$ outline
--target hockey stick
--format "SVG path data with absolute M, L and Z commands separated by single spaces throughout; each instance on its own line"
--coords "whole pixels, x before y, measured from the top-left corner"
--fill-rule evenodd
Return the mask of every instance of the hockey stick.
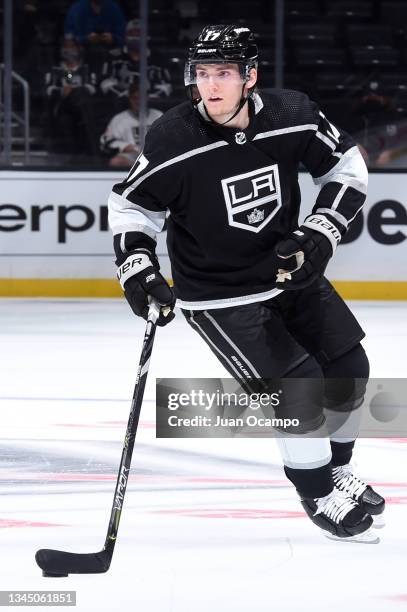
M 41 549 L 37 551 L 35 558 L 38 565 L 43 571 L 43 576 L 54 577 L 65 577 L 71 574 L 103 573 L 109 570 L 115 546 L 123 503 L 127 485 L 135 439 L 153 345 L 157 320 L 160 313 L 160 309 L 157 303 L 152 301 L 149 307 L 148 317 L 138 371 L 134 389 L 131 407 L 123 448 L 113 501 L 112 509 L 104 547 L 99 553 L 73 553 L 49 549 Z

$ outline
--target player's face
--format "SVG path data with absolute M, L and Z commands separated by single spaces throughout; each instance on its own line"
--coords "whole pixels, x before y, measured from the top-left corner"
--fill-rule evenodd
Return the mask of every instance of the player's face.
M 197 86 L 201 97 L 209 114 L 213 120 L 221 122 L 225 117 L 234 113 L 239 103 L 242 93 L 244 82 L 240 74 L 238 64 L 197 64 L 196 71 Z M 245 85 L 245 90 L 254 85 L 256 81 L 256 70 L 251 71 L 251 79 Z

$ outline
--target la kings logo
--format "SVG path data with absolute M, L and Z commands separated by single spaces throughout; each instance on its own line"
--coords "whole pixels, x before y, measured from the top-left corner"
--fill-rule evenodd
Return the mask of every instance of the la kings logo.
M 263 229 L 275 215 L 282 205 L 278 166 L 274 164 L 257 170 L 227 178 L 221 181 L 228 214 L 229 225 L 257 233 Z

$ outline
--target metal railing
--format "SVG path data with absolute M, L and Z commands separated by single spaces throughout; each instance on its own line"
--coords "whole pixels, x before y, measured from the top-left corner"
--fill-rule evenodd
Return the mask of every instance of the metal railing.
M 23 114 L 20 115 L 11 109 L 10 113 L 10 117 L 20 125 L 23 127 L 24 151 L 24 161 L 28 164 L 30 156 L 30 88 L 28 82 L 17 73 L 11 71 L 12 80 L 20 84 L 23 90 Z M 5 104 L 3 98 L 3 87 L 1 86 L 3 82 L 5 68 L 4 64 L 0 64 L 0 109 L 4 129 L 5 125 L 6 114 L 5 109 Z M 12 155 L 12 136 L 10 139 L 10 152 Z

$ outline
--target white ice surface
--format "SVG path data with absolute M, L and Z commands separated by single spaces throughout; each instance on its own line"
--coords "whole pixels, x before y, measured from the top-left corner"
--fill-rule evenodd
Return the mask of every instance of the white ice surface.
M 359 472 L 387 497 L 386 526 L 380 533 L 381 543 L 375 546 L 333 542 L 325 539 L 304 515 L 292 487 L 286 482 L 274 441 L 266 439 L 200 440 L 155 440 L 154 387 L 156 377 L 220 377 L 226 373 L 200 338 L 189 328 L 180 313 L 172 324 L 157 332 L 127 495 L 113 562 L 109 573 L 56 579 L 43 578 L 34 560 L 35 550 L 45 547 L 66 549 L 76 552 L 97 552 L 103 545 L 142 339 L 145 323 L 134 318 L 121 300 L 1 300 L 0 305 L 1 506 L 0 511 L 0 590 L 77 590 L 77 611 L 136 610 L 142 612 L 230 612 L 282 610 L 286 611 L 403 610 L 407 604 L 406 567 L 406 444 L 401 440 L 359 440 L 355 455 Z M 406 303 L 355 303 L 351 306 L 368 334 L 364 344 L 369 356 L 373 377 L 406 377 L 407 309 Z

